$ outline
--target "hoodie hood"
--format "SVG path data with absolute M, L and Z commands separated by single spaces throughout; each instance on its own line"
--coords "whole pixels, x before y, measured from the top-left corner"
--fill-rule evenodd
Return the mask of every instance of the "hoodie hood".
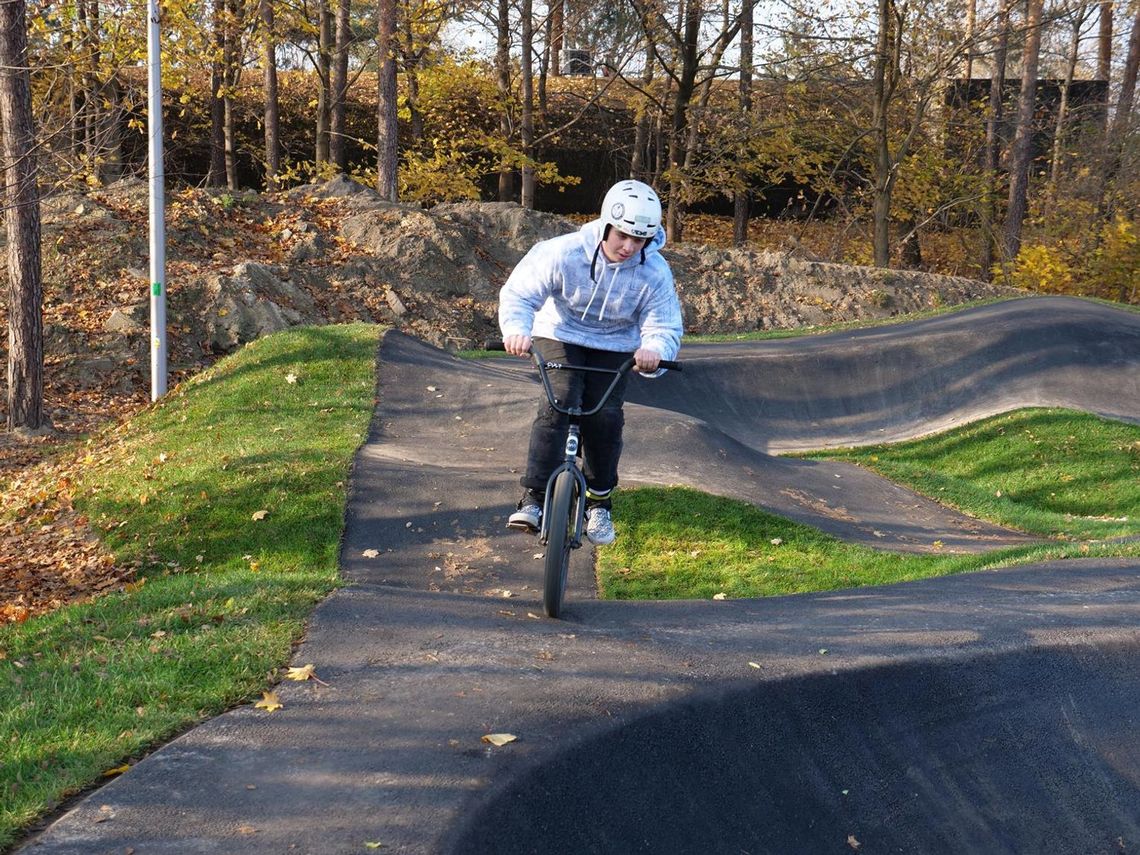
M 666 242 L 666 233 L 663 227 L 659 228 L 654 236 L 646 242 L 641 253 L 637 254 L 624 262 L 610 262 L 601 251 L 601 245 L 605 231 L 605 222 L 600 218 L 584 224 L 580 229 L 578 233 L 582 248 L 590 261 L 592 267 L 601 266 L 621 266 L 641 264 L 653 253 L 659 252 L 664 246 Z
M 500 292 L 499 322 L 503 335 L 533 335 L 604 350 L 633 352 L 640 346 L 652 347 L 666 359 L 675 358 L 682 331 L 681 311 L 669 265 L 660 252 L 667 238 L 660 228 L 639 253 L 622 262 L 609 262 L 600 250 L 605 223 L 599 218 L 573 232 L 536 244 L 517 265 Z

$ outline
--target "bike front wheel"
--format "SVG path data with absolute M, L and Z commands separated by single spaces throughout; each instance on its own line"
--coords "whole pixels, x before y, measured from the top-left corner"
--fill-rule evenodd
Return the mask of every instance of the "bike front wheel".
M 571 471 L 563 471 L 556 477 L 549 505 L 548 539 L 546 546 L 544 576 L 544 611 L 550 617 L 555 619 L 559 616 L 566 585 L 570 556 L 576 525 L 576 501 L 578 497 L 578 482 Z

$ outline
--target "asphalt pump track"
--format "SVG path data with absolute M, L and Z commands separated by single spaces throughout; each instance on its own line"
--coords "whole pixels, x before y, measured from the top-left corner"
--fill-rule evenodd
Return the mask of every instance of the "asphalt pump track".
M 594 598 L 590 551 L 575 553 L 564 621 L 541 618 L 539 544 L 506 529 L 538 388 L 522 360 L 463 361 L 392 331 L 380 347 L 378 404 L 369 436 L 356 457 L 341 558 L 347 585 L 317 607 L 294 662 L 314 664 L 323 681 L 280 685 L 283 710 L 270 714 L 246 705 L 193 728 L 88 797 L 19 850 L 28 853 L 628 853 L 1117 853 L 1140 851 L 1140 563 L 1133 559 L 1068 561 L 878 587 L 739 601 L 610 602 Z M 894 550 L 987 550 L 1028 540 L 1024 535 L 963 517 L 854 467 L 774 457 L 773 452 L 912 437 L 1022 406 L 1063 406 L 1140 422 L 1140 314 L 1069 298 L 1029 298 L 902 325 L 761 343 L 684 347 L 685 372 L 631 385 L 622 483 L 685 484 L 740 498 L 854 541 Z M 506 732 L 517 739 L 498 748 L 481 737 Z

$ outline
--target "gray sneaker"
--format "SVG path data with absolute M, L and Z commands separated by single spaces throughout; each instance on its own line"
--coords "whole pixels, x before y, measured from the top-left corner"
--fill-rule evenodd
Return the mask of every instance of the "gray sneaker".
M 587 516 L 586 535 L 591 542 L 596 545 L 606 545 L 612 543 L 616 537 L 610 510 L 603 507 L 594 507 L 587 510 Z
M 509 516 L 507 527 L 531 533 L 537 533 L 540 529 L 542 510 L 542 504 L 538 499 L 528 493 L 519 503 L 516 511 Z

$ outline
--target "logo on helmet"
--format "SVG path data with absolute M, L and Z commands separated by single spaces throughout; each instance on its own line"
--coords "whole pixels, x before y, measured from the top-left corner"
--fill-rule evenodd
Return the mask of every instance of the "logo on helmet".
M 623 216 L 625 212 L 624 204 L 620 203 L 615 203 L 611 209 L 611 217 L 616 220 L 620 220 Z

